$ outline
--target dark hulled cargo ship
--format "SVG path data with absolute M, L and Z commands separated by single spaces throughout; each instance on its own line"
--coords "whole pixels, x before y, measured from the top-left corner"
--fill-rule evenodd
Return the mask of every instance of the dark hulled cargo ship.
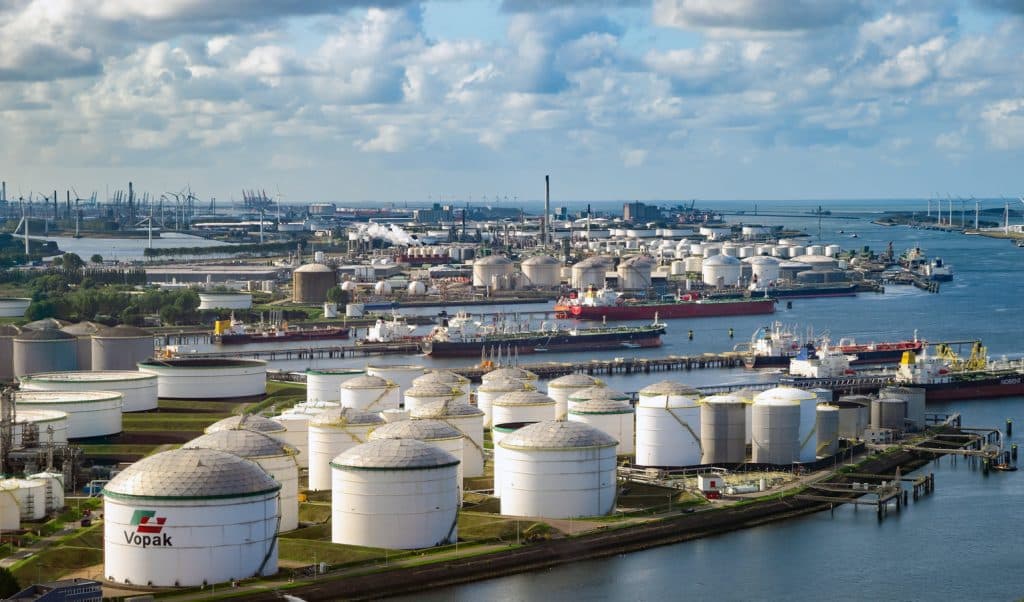
M 608 289 L 597 290 L 589 289 L 580 295 L 575 292 L 557 302 L 554 308 L 557 316 L 583 320 L 640 320 L 711 317 L 768 314 L 774 312 L 776 300 L 768 297 L 730 298 L 720 299 L 702 298 L 696 293 L 677 295 L 668 295 L 659 300 L 653 301 L 629 299 L 616 291 Z

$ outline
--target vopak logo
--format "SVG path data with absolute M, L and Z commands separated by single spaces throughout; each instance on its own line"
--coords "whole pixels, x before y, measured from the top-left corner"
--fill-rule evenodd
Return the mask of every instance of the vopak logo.
M 135 510 L 130 523 L 136 529 L 133 531 L 125 530 L 124 534 L 127 544 L 140 546 L 144 548 L 152 546 L 169 547 L 173 545 L 171 538 L 167 533 L 162 533 L 167 517 L 157 517 L 155 511 L 149 510 Z

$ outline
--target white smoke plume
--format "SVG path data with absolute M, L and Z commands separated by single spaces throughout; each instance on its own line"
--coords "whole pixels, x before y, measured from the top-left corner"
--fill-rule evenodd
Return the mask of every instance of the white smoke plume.
M 358 232 L 361 238 L 370 239 L 379 239 L 386 240 L 396 245 L 409 246 L 421 246 L 422 243 L 396 224 L 385 225 L 374 223 L 362 224 L 358 226 Z

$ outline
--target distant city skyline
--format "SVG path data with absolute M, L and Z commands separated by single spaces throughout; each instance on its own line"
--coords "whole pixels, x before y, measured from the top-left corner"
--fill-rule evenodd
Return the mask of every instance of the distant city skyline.
M 542 198 L 544 174 L 551 174 L 553 206 L 561 202 L 690 200 L 861 199 L 1018 196 L 1024 191 L 1018 176 L 1024 137 L 1024 3 L 1007 0 L 833 0 L 588 0 L 545 2 L 534 0 L 403 1 L 187 0 L 16 0 L 0 4 L 0 179 L 7 181 L 7 199 L 73 188 L 82 198 L 134 184 L 138 191 L 158 194 L 190 187 L 203 199 L 225 202 L 254 187 L 286 200 L 388 203 Z

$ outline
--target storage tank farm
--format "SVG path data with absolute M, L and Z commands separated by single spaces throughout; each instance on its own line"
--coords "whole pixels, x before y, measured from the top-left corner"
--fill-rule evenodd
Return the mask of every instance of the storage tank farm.
M 800 457 L 800 434 L 801 400 L 807 397 L 809 393 L 796 389 L 787 387 L 770 389 L 759 394 L 754 399 L 752 414 L 753 425 L 752 450 L 752 459 L 753 463 L 785 465 L 798 461 Z
M 359 375 L 342 382 L 339 387 L 341 406 L 367 411 L 378 411 L 399 408 L 398 385 L 381 377 L 365 375 Z
M 598 428 L 580 422 L 548 420 L 524 427 L 510 434 L 499 443 L 502 449 L 502 465 L 496 468 L 495 479 L 501 481 L 501 513 L 507 515 L 563 518 L 606 515 L 613 511 L 616 497 L 616 448 L 618 441 Z
M 484 413 L 476 407 L 456 400 L 428 402 L 420 405 L 409 416 L 414 420 L 426 419 L 442 421 L 456 429 L 465 436 L 462 463 L 462 469 L 464 477 L 469 478 L 483 476 L 486 453 L 484 449 L 484 429 L 483 425 Z
M 746 459 L 746 410 L 748 405 L 743 398 L 737 395 L 723 394 L 704 398 L 700 409 L 702 454 L 701 464 L 720 464 L 743 463 Z
M 470 398 L 469 394 L 471 387 L 471 380 L 448 370 L 433 370 L 417 378 L 412 383 L 414 387 L 421 384 L 441 384 L 448 385 L 462 393 L 456 397 L 456 401 L 464 403 L 470 403 Z
M 158 377 L 158 393 L 160 398 L 209 400 L 216 399 L 237 399 L 263 396 L 266 392 L 267 362 L 262 360 L 209 358 L 177 358 L 160 360 L 149 360 L 137 363 L 139 371 L 154 374 Z
M 700 426 L 700 394 L 696 389 L 681 383 L 666 380 L 648 386 L 640 391 L 636 412 L 636 464 L 643 466 L 686 466 L 699 464 L 701 459 Z
M 457 471 L 459 461 L 453 455 L 434 445 L 413 439 L 381 439 L 357 445 L 334 457 L 330 463 L 332 502 L 332 543 L 394 549 L 418 549 L 451 543 L 457 541 L 457 516 L 461 499 Z
M 275 480 L 281 485 L 280 496 L 280 507 L 281 519 L 279 531 L 283 532 L 292 531 L 298 527 L 298 487 L 299 469 L 296 458 L 298 450 L 272 435 L 240 428 L 212 432 L 193 439 L 184 445 L 183 449 L 211 449 L 226 452 L 255 462 Z
M 309 423 L 309 474 L 308 485 L 310 490 L 322 491 L 331 489 L 331 471 L 330 464 L 333 458 L 344 451 L 368 441 L 370 431 L 386 423 L 379 414 L 350 408 L 333 408 L 314 416 Z
M 587 424 L 606 433 L 619 442 L 616 448 L 616 456 L 633 455 L 635 448 L 635 410 L 628 402 L 612 399 L 589 399 L 574 404 L 572 409 L 568 410 L 568 420 Z
M 113 391 L 123 394 L 123 412 L 138 412 L 156 409 L 158 404 L 158 380 L 156 375 L 135 370 L 112 370 L 110 371 L 79 371 L 38 373 L 25 376 L 20 379 L 20 389 L 28 391 Z
M 434 383 L 421 383 L 412 385 L 412 387 L 406 390 L 404 394 L 404 408 L 410 412 L 416 409 L 419 405 L 435 401 L 442 401 L 455 399 L 463 396 L 463 391 L 448 384 Z
M 208 585 L 256 576 L 276 574 L 278 567 L 277 533 L 280 512 L 278 502 L 281 485 L 254 462 L 226 452 L 209 449 L 178 449 L 158 453 L 138 461 L 115 476 L 104 488 L 104 576 L 111 582 L 143 586 L 178 587 Z
M 149 331 L 126 325 L 120 325 L 113 327 L 103 327 L 91 337 L 91 369 L 99 371 L 126 370 L 136 370 L 139 362 L 146 361 L 154 356 L 154 337 Z
M 554 400 L 538 391 L 517 391 L 506 393 L 492 402 L 492 419 L 495 424 L 522 422 L 555 420 L 556 414 L 555 410 L 556 404 Z
M 568 399 L 571 394 L 579 390 L 602 385 L 601 381 L 589 375 L 578 373 L 574 373 L 556 378 L 548 382 L 547 389 L 547 395 L 556 401 L 556 411 L 557 419 L 566 419 L 568 411 Z
M 364 373 L 363 370 L 344 368 L 336 369 L 306 369 L 306 401 L 340 401 L 340 385 L 347 380 Z
M 371 431 L 369 437 L 370 441 L 386 439 L 414 439 L 435 445 L 454 456 L 459 462 L 457 469 L 457 476 L 460 489 L 464 476 L 464 471 L 462 466 L 466 437 L 462 432 L 443 421 L 434 419 L 420 419 L 403 421 L 385 424 L 375 428 Z
M 491 428 L 494 424 L 492 418 L 492 405 L 494 400 L 508 393 L 534 390 L 534 386 L 527 381 L 511 378 L 495 378 L 483 382 L 477 389 L 477 406 L 484 414 L 484 422 L 485 428 Z
M 114 435 L 122 432 L 122 417 L 123 397 L 121 393 L 110 391 L 17 391 L 15 395 L 15 403 L 19 412 L 23 410 L 53 410 L 65 413 L 67 417 L 67 439 L 82 439 Z

